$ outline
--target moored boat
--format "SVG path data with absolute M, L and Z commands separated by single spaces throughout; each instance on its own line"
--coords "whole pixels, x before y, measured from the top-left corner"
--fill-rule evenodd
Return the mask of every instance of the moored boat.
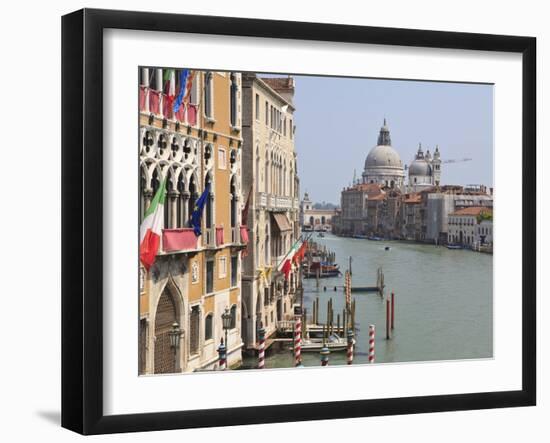
M 338 264 L 333 264 L 326 262 L 312 262 L 311 266 L 305 265 L 303 270 L 303 274 L 304 278 L 316 278 L 318 275 L 320 279 L 321 278 L 337 277 L 341 275 Z
M 462 245 L 456 244 L 448 244 L 446 245 L 447 249 L 463 249 Z

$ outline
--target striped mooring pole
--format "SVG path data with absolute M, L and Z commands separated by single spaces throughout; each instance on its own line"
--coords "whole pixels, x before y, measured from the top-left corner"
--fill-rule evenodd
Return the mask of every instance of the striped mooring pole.
M 354 336 L 353 331 L 350 327 L 347 332 L 347 364 L 350 365 L 353 363 L 354 351 Z
M 294 348 L 295 364 L 296 367 L 301 366 L 301 315 L 296 315 L 295 318 L 295 336 L 294 340 L 295 346 Z
M 375 359 L 375 325 L 369 325 L 369 344 L 368 359 L 369 363 L 374 363 Z
M 261 326 L 258 332 L 259 336 L 259 340 L 258 361 L 258 369 L 264 369 L 265 365 L 265 335 L 266 329 L 262 326 Z
M 217 351 L 219 355 L 219 369 L 224 371 L 227 367 L 226 354 L 226 347 L 224 343 L 224 339 L 222 338 L 219 346 L 217 350 Z
M 320 352 L 321 358 L 321 366 L 328 366 L 330 351 L 326 344 L 326 342 Z
M 346 271 L 345 276 L 345 297 L 346 309 L 350 311 L 351 303 L 351 275 L 349 271 Z

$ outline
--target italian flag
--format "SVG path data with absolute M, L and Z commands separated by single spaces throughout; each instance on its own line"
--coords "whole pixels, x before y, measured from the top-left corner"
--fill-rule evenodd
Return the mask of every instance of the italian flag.
M 284 273 L 286 279 L 288 279 L 290 273 L 292 268 L 292 260 L 294 256 L 298 250 L 300 245 L 300 240 L 297 240 L 292 246 L 290 250 L 286 256 L 282 261 L 277 268 L 278 271 Z
M 140 227 L 140 261 L 148 271 L 153 264 L 158 251 L 163 228 L 164 226 L 164 206 L 166 190 L 166 179 L 164 179 L 145 213 L 144 218 Z

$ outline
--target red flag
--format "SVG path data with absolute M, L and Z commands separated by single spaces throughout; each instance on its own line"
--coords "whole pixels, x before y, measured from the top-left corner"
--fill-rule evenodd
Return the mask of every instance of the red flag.
M 185 120 L 185 110 L 184 106 L 180 106 L 178 110 L 175 114 L 175 118 L 179 121 L 183 123 Z
M 307 249 L 307 242 L 304 241 L 296 253 L 293 257 L 293 260 L 295 264 L 299 265 L 302 261 L 305 255 L 305 253 Z
M 187 115 L 187 123 L 192 126 L 195 126 L 197 122 L 197 109 L 196 105 L 192 104 L 189 104 L 185 107 Z
M 241 253 L 241 257 L 244 258 L 248 255 L 248 244 L 249 240 L 248 229 L 246 225 L 241 225 L 240 228 L 240 237 L 241 243 L 243 243 L 247 246 L 243 249 Z
M 184 98 L 183 100 L 186 104 L 189 100 L 191 92 L 191 90 L 194 78 L 196 74 L 196 71 L 191 71 L 188 77 L 186 85 L 186 89 L 184 94 Z
M 159 98 L 160 92 L 155 90 L 150 90 L 149 93 L 149 101 L 150 99 L 149 105 L 149 109 L 151 113 L 155 114 L 159 114 L 159 103 L 160 99 Z
M 139 93 L 139 107 L 140 111 L 145 111 L 145 106 L 147 94 L 147 88 L 144 86 L 140 86 Z
M 290 272 L 291 272 L 291 261 L 290 259 L 286 259 L 281 269 L 285 276 L 285 280 L 288 280 Z
M 217 246 L 220 246 L 224 244 L 224 228 L 221 226 L 217 226 L 216 229 L 216 242 Z
M 246 225 L 247 223 L 249 209 L 250 201 L 251 196 L 253 188 L 253 185 L 251 185 L 248 195 L 247 200 L 245 206 L 242 211 L 241 216 L 241 223 Z
M 173 116 L 173 105 L 174 97 L 169 95 L 164 95 L 163 98 L 163 112 L 164 118 L 171 119 Z

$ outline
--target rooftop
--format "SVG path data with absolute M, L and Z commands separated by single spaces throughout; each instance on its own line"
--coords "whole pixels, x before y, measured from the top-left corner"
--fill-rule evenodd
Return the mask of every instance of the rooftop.
M 267 84 L 273 89 L 277 91 L 290 91 L 294 90 L 294 82 L 293 78 L 289 76 L 290 77 L 282 77 L 277 78 L 261 77 L 261 80 Z
M 483 213 L 487 215 L 492 215 L 493 212 L 491 208 L 480 206 L 475 206 L 471 207 L 467 207 L 462 209 L 460 209 L 448 215 L 457 216 L 477 216 Z
M 411 194 L 406 194 L 403 200 L 403 203 L 421 203 L 422 199 L 422 197 L 420 193 L 409 193 Z

